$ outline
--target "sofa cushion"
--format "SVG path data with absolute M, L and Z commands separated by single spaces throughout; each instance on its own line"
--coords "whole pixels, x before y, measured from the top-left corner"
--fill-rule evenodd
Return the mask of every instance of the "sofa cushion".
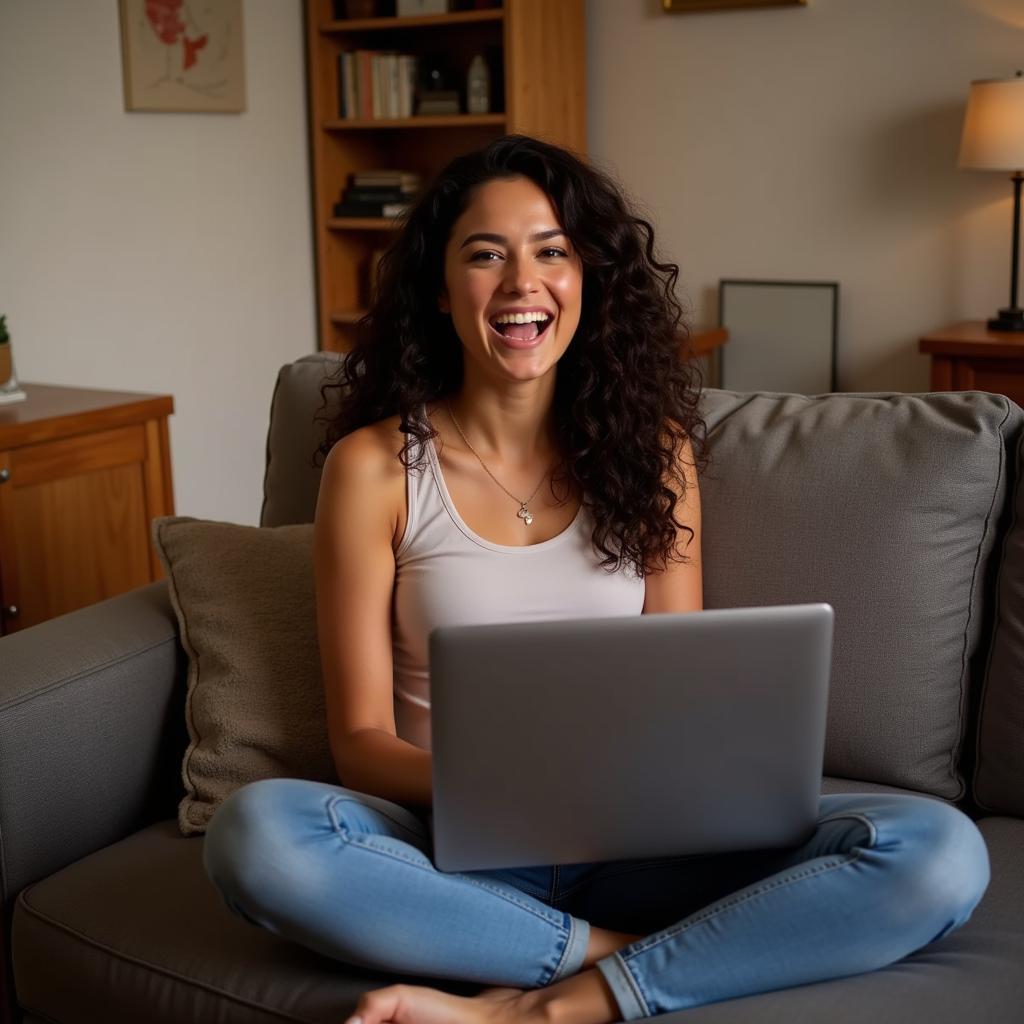
M 186 716 L 189 738 L 181 769 L 186 792 L 179 805 L 178 822 L 184 836 L 203 832 L 218 805 L 239 786 L 265 777 L 287 776 L 334 782 L 336 774 L 329 748 L 317 633 L 312 558 L 312 524 L 298 524 L 269 528 L 170 516 L 153 520 L 153 540 L 167 573 L 171 601 L 178 619 L 181 642 L 189 658 Z
M 326 423 L 339 413 L 340 391 L 334 386 L 321 393 L 321 385 L 339 376 L 344 355 L 331 352 L 308 354 L 280 368 L 272 397 L 266 445 L 266 462 L 260 523 L 264 527 L 313 521 L 323 460 L 314 457 L 319 445 L 324 440 Z
M 707 390 L 702 398 L 712 461 L 702 477 L 704 598 L 708 608 L 828 601 L 835 610 L 832 671 L 825 753 L 825 773 L 909 788 L 957 800 L 966 789 L 959 765 L 970 685 L 979 683 L 992 613 L 984 601 L 1001 512 L 1008 500 L 1006 449 L 1019 435 L 1024 413 L 1009 398 L 984 392 L 835 394 L 812 396 Z
M 1023 438 L 1009 460 L 1013 489 L 1012 518 L 1007 530 L 999 566 L 995 630 L 982 690 L 978 723 L 973 794 L 979 806 L 993 812 L 1024 816 L 1024 442 Z
M 701 397 L 713 461 L 702 478 L 704 590 L 706 608 L 827 601 L 835 608 L 833 669 L 825 757 L 825 772 L 961 799 L 967 789 L 959 763 L 966 726 L 969 688 L 980 684 L 994 610 L 984 599 L 995 570 L 994 548 L 1009 500 L 1007 451 L 1014 451 L 1024 423 L 1023 411 L 1006 397 L 983 392 L 834 394 L 811 396 L 706 389 Z M 275 391 L 268 434 L 263 525 L 312 521 L 321 470 L 310 456 L 323 436 L 323 418 L 337 412 L 338 390 L 321 393 L 321 384 L 338 374 L 339 355 L 317 352 L 282 368 Z M 1007 604 L 1003 654 L 990 678 L 990 700 L 985 732 L 989 760 L 978 775 L 981 792 L 994 808 L 1020 807 L 1024 788 L 1017 782 L 1024 753 L 1023 670 L 1004 671 L 999 665 L 1020 666 L 1024 642 L 1020 600 L 1014 612 Z M 1005 593 L 1021 587 L 1022 574 L 1005 580 Z M 1016 799 L 1011 806 L 1004 798 L 1015 783 Z
M 173 819 L 143 830 L 72 865 L 19 894 L 11 944 L 16 965 L 16 989 L 20 1006 L 60 1024 L 123 1021 L 175 1024 L 186 1021 L 252 1022 L 309 1021 L 340 1022 L 366 988 L 389 984 L 387 977 L 336 963 L 248 923 L 228 910 L 202 868 L 202 836 L 183 837 Z
M 61 1024 L 138 1020 L 154 1024 L 215 1020 L 228 1024 L 268 1021 L 340 1022 L 352 1011 L 362 992 L 400 982 L 430 985 L 456 994 L 473 995 L 481 989 L 475 984 L 378 972 L 343 964 L 279 938 L 231 913 L 205 875 L 201 863 L 203 837 L 182 837 L 175 822 L 168 819 L 85 858 L 21 892 L 14 911 L 12 948 L 18 1003 L 31 1014 Z M 994 875 L 986 896 L 963 929 L 879 972 L 684 1011 L 686 1021 L 710 1021 L 861 1024 L 866 1007 L 876 1021 L 927 1020 L 935 1024 L 974 1019 L 1009 1023 L 1024 997 L 1024 873 L 1024 822 L 996 819 L 980 823 L 989 845 Z
M 826 795 L 833 794 L 860 793 L 906 793 L 936 800 L 946 803 L 952 802 L 936 795 L 924 792 L 910 790 L 903 788 L 858 780 L 829 776 L 823 778 L 821 793 Z

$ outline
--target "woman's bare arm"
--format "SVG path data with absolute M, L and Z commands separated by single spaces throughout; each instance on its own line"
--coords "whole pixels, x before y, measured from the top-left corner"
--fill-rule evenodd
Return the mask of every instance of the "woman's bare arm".
M 677 613 L 703 610 L 702 564 L 701 555 L 701 501 L 691 442 L 687 438 L 682 447 L 682 453 L 679 464 L 687 484 L 682 500 L 676 507 L 676 518 L 693 530 L 692 539 L 688 530 L 678 528 L 676 540 L 676 552 L 690 559 L 687 563 L 669 561 L 664 571 L 648 573 L 645 578 L 645 599 L 642 613 Z M 667 476 L 665 483 L 678 496 L 680 492 L 678 481 Z
M 404 804 L 431 805 L 431 753 L 397 737 L 393 705 L 393 674 L 390 619 L 395 570 L 391 540 L 395 526 L 387 496 L 392 467 L 378 431 L 371 426 L 356 431 L 336 442 L 325 460 L 315 515 L 313 551 L 318 632 L 331 754 L 342 785 Z

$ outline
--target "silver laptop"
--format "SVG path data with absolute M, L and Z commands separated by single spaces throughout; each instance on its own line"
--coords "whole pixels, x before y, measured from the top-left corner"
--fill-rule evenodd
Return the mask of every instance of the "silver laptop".
M 811 836 L 820 798 L 834 611 L 827 602 L 618 617 L 436 627 L 429 636 L 433 786 L 432 826 L 436 867 L 447 872 L 709 853 L 796 845 Z

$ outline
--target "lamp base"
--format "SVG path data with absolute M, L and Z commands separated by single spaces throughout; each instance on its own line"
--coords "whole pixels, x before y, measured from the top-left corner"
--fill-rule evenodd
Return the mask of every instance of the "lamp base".
M 1024 309 L 1013 307 L 999 310 L 999 315 L 987 321 L 988 329 L 993 331 L 1016 332 L 1024 332 Z

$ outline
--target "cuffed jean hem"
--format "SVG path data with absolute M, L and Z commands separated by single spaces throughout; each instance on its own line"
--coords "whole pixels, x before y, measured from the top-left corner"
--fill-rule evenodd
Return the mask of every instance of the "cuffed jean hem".
M 597 961 L 595 965 L 601 972 L 608 984 L 618 1005 L 623 1021 L 635 1020 L 651 1015 L 637 987 L 633 977 L 619 953 L 615 952 Z
M 586 920 L 566 914 L 569 924 L 569 932 L 562 958 L 549 980 L 548 984 L 556 982 L 579 971 L 584 961 L 589 943 L 590 925 Z

